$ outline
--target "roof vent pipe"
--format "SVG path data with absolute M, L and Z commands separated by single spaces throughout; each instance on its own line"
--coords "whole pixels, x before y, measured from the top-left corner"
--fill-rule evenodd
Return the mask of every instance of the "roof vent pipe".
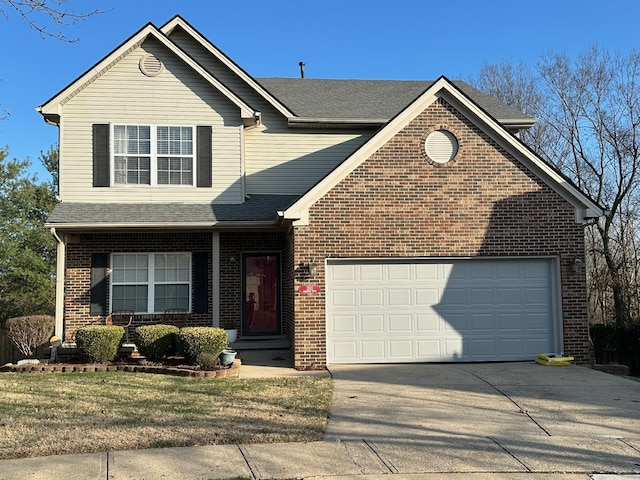
M 299 62 L 300 70 L 300 78 L 304 79 L 305 77 L 304 68 L 306 64 L 302 61 Z

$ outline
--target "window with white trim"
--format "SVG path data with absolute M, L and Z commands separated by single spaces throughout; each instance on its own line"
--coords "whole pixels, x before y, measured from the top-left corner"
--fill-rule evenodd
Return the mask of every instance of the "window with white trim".
M 111 265 L 110 288 L 111 311 L 131 310 L 137 313 L 161 313 L 168 309 L 177 308 L 191 311 L 191 253 L 114 253 L 111 257 Z
M 113 125 L 113 184 L 121 185 L 194 185 L 195 171 L 195 150 L 194 127 L 190 126 L 123 125 Z

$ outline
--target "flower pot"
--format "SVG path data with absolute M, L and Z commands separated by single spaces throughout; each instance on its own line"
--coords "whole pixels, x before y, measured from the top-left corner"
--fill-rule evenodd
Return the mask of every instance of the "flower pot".
M 228 349 L 224 349 L 226 350 L 223 350 L 219 357 L 220 358 L 220 362 L 223 366 L 227 366 L 231 365 L 234 361 L 237 353 L 235 350 Z
M 233 343 L 237 340 L 237 336 L 238 330 L 236 329 L 227 329 L 225 330 L 228 336 L 228 344 L 232 344 Z

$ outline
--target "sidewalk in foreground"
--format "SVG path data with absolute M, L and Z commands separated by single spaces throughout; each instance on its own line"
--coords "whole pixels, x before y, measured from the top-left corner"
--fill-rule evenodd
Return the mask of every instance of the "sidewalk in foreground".
M 0 480 L 48 480 L 56 478 L 71 478 L 75 480 L 192 479 L 226 479 L 236 477 L 264 479 L 316 478 L 377 480 L 432 479 L 452 480 L 465 479 L 531 480 L 554 479 L 560 480 L 613 479 L 640 479 L 640 472 L 628 471 L 629 466 L 618 465 L 607 460 L 617 458 L 611 453 L 612 444 L 606 442 L 593 452 L 593 463 L 579 466 L 569 453 L 564 455 L 556 453 L 535 471 L 509 452 L 501 449 L 488 438 L 487 444 L 481 448 L 470 448 L 463 457 L 446 452 L 427 442 L 415 444 L 372 444 L 368 442 L 325 442 L 214 446 L 173 448 L 45 457 L 0 461 Z M 627 473 L 621 476 L 588 475 L 595 467 L 598 471 Z M 567 439 L 553 439 L 561 442 Z

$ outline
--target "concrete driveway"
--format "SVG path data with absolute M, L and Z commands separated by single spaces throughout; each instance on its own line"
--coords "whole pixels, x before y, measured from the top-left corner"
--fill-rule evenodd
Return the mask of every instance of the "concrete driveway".
M 493 363 L 489 364 L 331 365 L 335 391 L 325 442 L 342 442 L 354 459 L 365 459 L 372 453 L 389 473 L 467 472 L 522 473 L 598 472 L 640 473 L 640 383 L 578 366 L 548 367 L 530 363 Z

